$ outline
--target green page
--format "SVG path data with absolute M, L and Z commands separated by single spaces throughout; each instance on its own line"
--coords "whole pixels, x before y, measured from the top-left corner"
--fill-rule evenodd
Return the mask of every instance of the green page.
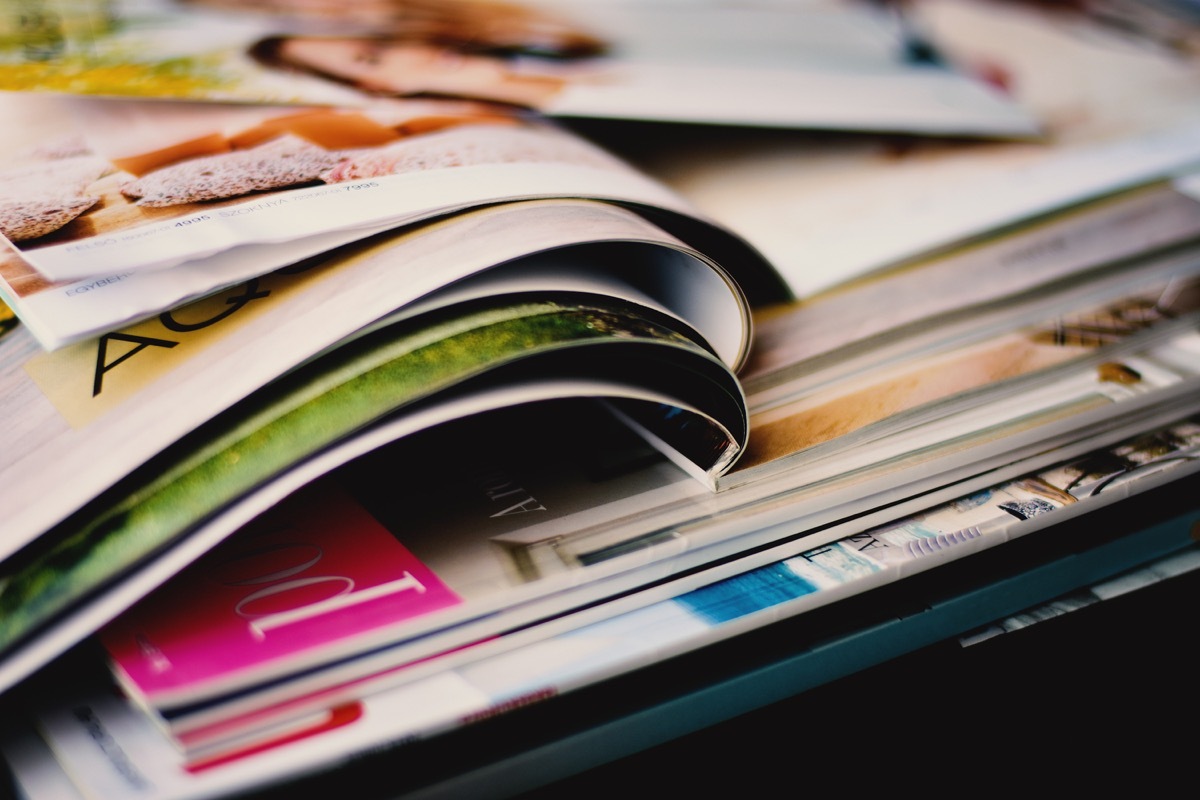
M 465 391 L 484 378 L 527 380 L 543 367 L 550 377 L 563 377 L 574 366 L 580 374 L 692 390 L 685 404 L 705 413 L 688 412 L 689 429 L 706 428 L 704 438 L 721 440 L 735 450 L 745 443 L 744 403 L 733 374 L 717 359 L 686 336 L 659 322 L 607 300 L 584 304 L 543 301 L 514 303 L 501 300 L 402 323 L 358 340 L 291 373 L 194 432 L 44 537 L 50 544 L 38 554 L 16 561 L 0 585 L 0 648 L 7 649 L 179 539 L 199 523 L 297 463 L 399 411 L 433 401 L 448 391 Z

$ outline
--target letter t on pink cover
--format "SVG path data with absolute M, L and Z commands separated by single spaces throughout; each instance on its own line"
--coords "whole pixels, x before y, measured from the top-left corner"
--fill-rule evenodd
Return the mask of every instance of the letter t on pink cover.
M 148 705 L 160 708 L 190 702 L 301 667 L 315 656 L 328 659 L 357 639 L 360 644 L 396 624 L 462 601 L 346 491 L 327 480 L 307 487 L 275 507 L 110 624 L 99 634 L 120 679 Z

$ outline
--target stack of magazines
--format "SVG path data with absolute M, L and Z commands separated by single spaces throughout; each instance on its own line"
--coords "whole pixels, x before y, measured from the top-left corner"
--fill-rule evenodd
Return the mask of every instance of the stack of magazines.
M 898 7 L 833 0 L 771 4 L 450 0 L 330 5 L 292 0 L 118 0 L 33 4 L 0 20 L 0 99 L 8 124 L 0 135 L 0 297 L 11 311 L 0 336 L 0 682 L 5 722 L 0 750 L 27 798 L 195 798 L 262 792 L 502 715 L 970 556 L 1196 474 L 1200 424 L 1200 66 L 1195 38 L 1115 50 L 1117 33 L 1086 17 L 1071 20 L 1088 35 L 1046 34 L 1044 11 L 934 0 Z M 1113 72 L 1109 93 L 1090 99 L 1043 69 L 1044 55 Z M 1145 562 L 1189 546 L 1187 535 L 1146 542 Z M 989 56 L 991 30 L 1023 44 Z M 69 663 L 72 685 L 34 691 Z

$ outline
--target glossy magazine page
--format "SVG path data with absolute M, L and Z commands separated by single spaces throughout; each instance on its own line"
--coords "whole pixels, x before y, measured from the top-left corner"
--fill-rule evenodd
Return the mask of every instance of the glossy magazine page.
M 238 289 L 234 308 L 221 296 L 131 329 L 51 353 L 41 352 L 20 327 L 0 341 L 9 359 L 10 399 L 22 411 L 8 453 L 5 602 L 12 603 L 6 640 L 11 647 L 78 600 L 143 561 L 243 494 L 318 455 L 323 459 L 303 483 L 351 455 L 334 447 L 346 436 L 364 448 L 464 413 L 477 413 L 488 407 L 565 395 L 625 395 L 643 402 L 670 403 L 704 429 L 711 425 L 725 444 L 707 456 L 687 445 L 707 486 L 745 444 L 745 402 L 732 371 L 749 347 L 749 318 L 743 295 L 722 275 L 687 282 L 694 291 L 725 293 L 698 301 L 676 286 L 655 296 L 637 288 L 637 284 L 668 286 L 678 277 L 716 268 L 682 250 L 646 242 L 605 242 L 620 249 L 630 280 L 604 270 L 569 231 L 596 210 L 602 220 L 621 209 L 604 205 L 551 203 L 491 208 L 294 270 L 271 274 Z M 460 246 L 469 273 L 492 265 L 476 258 L 497 256 L 504 241 L 526 253 L 544 222 L 549 236 L 582 248 L 576 261 L 569 246 L 533 259 L 526 273 L 519 258 L 484 275 L 473 289 L 468 281 L 402 304 L 410 269 L 422 275 L 422 252 L 444 264 L 449 250 Z M 37 633 L 52 642 L 20 656 L 10 652 L 5 671 L 12 680 L 95 626 L 95 616 L 65 635 L 51 626 Z M 62 447 L 79 459 L 90 451 L 107 469 L 72 473 L 54 453 Z M 684 447 L 687 428 L 665 416 L 655 428 L 665 447 Z M 372 438 L 358 435 L 413 403 L 425 410 Z M 126 586 L 119 601 L 94 612 L 109 617 L 137 596 Z M 443 371 L 436 359 L 417 371 L 423 353 L 443 352 Z M 527 313 L 556 294 L 567 304 Z M 590 341 L 619 347 L 623 360 L 605 348 L 577 347 Z M 454 343 L 472 331 L 482 337 L 476 347 Z M 532 387 L 506 396 L 491 391 L 506 385 Z M 132 551 L 110 548 L 119 540 L 137 543 Z M 42 488 L 23 496 L 17 482 Z M 480 381 L 495 374 L 494 388 Z
M 425 226 L 262 277 L 137 325 L 49 353 L 37 346 L 25 328 L 3 338 L 9 384 L 5 394 L 14 423 L 4 450 L 6 525 L 0 552 L 7 556 L 180 435 L 279 375 L 414 301 L 454 281 L 535 252 L 589 242 L 593 232 L 604 242 L 625 236 L 645 241 L 647 228 L 612 206 L 573 203 L 494 207 Z M 749 319 L 736 284 L 722 279 L 715 285 L 732 300 L 722 307 L 735 314 L 719 321 L 709 312 L 707 332 L 724 341 L 723 358 L 744 358 L 749 338 Z M 104 452 L 104 469 L 65 473 L 59 456 L 66 451 L 86 461 Z M 144 408 L 171 408 L 173 413 L 145 416 Z
M 788 297 L 787 289 L 752 247 L 711 221 L 693 215 L 682 199 L 595 145 L 555 126 L 477 104 L 433 100 L 381 101 L 365 109 L 307 109 L 83 100 L 29 95 L 0 97 L 10 113 L 32 121 L 4 133 L 7 150 L 0 174 L 0 229 L 12 246 L 0 259 L 0 293 L 49 350 L 135 322 L 196 298 L 382 232 L 499 202 L 553 198 L 591 198 L 625 206 L 653 219 L 640 233 L 629 223 L 623 233 L 579 231 L 581 237 L 662 238 L 661 227 L 718 262 L 760 302 Z M 448 266 L 444 281 L 461 277 Z

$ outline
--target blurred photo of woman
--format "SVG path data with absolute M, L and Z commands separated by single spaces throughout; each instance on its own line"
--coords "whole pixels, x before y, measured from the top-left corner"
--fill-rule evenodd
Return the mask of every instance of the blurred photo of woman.
M 576 58 L 598 55 L 606 49 L 605 43 L 567 20 L 532 6 L 498 0 L 278 0 L 184 0 L 191 5 L 225 12 L 262 14 L 286 23 L 290 32 L 364 35 L 440 44 L 460 50 L 498 54 L 522 54 L 553 58 Z
M 535 7 L 496 0 L 370 0 L 350 3 L 316 0 L 187 0 L 191 5 L 222 13 L 259 14 L 279 23 L 278 32 L 255 43 L 248 52 L 255 61 L 273 70 L 303 73 L 348 86 L 368 94 L 395 97 L 444 97 L 485 101 L 537 109 L 564 89 L 564 64 L 604 52 L 605 43 L 569 22 Z
M 461 51 L 437 44 L 416 40 L 338 36 L 297 36 L 281 35 L 260 40 L 251 50 L 251 56 L 266 66 L 304 72 L 349 85 L 370 94 L 398 97 L 430 96 L 480 100 L 537 109 L 563 89 L 566 79 L 547 71 L 529 71 L 503 57 Z

